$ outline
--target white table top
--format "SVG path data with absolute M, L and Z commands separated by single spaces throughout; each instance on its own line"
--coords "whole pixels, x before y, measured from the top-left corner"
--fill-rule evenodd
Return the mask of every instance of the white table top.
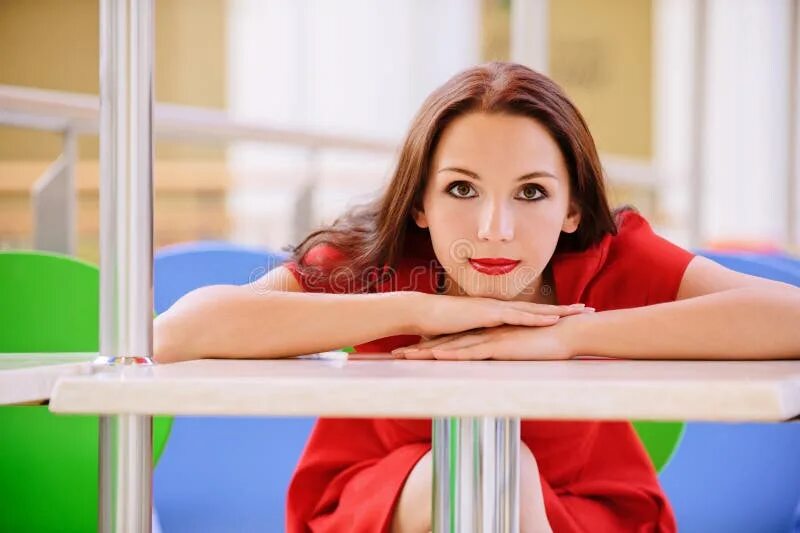
M 91 362 L 97 355 L 96 353 L 0 353 L 0 405 L 43 401 L 49 399 L 52 390 L 57 380 L 62 376 L 75 375 L 88 375 L 92 373 Z
M 213 415 L 305 415 L 357 417 L 508 416 L 547 419 L 629 419 L 745 421 L 778 421 L 800 416 L 800 361 L 744 362 L 689 362 L 594 360 L 539 362 L 454 362 L 393 360 L 390 355 L 378 360 L 364 360 L 363 356 L 346 360 L 341 354 L 338 360 L 201 360 L 141 368 L 129 367 L 87 375 L 60 378 L 52 394 L 50 410 L 65 413 Z

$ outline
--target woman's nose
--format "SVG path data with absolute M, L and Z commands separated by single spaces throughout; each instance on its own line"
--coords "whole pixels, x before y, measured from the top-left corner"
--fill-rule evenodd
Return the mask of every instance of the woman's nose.
M 512 210 L 505 202 L 499 201 L 488 201 L 482 207 L 480 218 L 478 233 L 478 238 L 482 240 L 511 241 L 514 236 L 514 224 Z

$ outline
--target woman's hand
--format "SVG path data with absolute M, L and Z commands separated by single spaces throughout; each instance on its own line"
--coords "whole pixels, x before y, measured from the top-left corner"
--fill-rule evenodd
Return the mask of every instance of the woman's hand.
M 552 360 L 567 359 L 578 355 L 571 340 L 572 325 L 582 316 L 562 318 L 548 327 L 511 326 L 507 325 L 443 336 L 397 349 L 392 352 L 397 358 L 414 359 L 469 360 L 495 359 L 500 360 Z
M 560 318 L 593 311 L 582 304 L 563 306 L 523 302 L 498 300 L 492 298 L 421 294 L 422 299 L 415 301 L 415 333 L 424 337 L 431 337 L 446 334 L 463 332 L 480 328 L 489 328 L 505 325 L 528 326 L 550 326 L 558 322 Z

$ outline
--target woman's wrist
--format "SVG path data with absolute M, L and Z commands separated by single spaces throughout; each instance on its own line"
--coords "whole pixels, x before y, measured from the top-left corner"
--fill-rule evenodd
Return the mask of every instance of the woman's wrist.
M 582 355 L 597 355 L 595 346 L 593 342 L 597 337 L 597 324 L 602 318 L 602 313 L 583 313 L 561 318 L 557 327 L 561 328 L 562 341 L 565 346 L 570 357 L 574 357 Z
M 424 314 L 419 311 L 426 304 L 425 299 L 431 295 L 417 291 L 397 291 L 399 292 L 388 293 L 393 302 L 390 311 L 393 315 L 396 321 L 397 335 L 419 335 L 422 328 L 420 321 L 420 317 Z

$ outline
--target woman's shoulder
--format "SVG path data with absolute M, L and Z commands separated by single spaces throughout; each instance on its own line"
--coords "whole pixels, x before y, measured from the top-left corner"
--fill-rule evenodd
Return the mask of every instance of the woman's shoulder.
M 630 293 L 629 298 L 644 298 L 643 306 L 675 300 L 686 269 L 694 256 L 692 252 L 672 242 L 658 234 L 641 214 L 633 210 L 626 210 L 619 214 L 617 234 L 610 239 L 607 256 L 603 267 L 609 274 L 609 280 L 619 286 L 626 287 Z
M 598 308 L 628 307 L 674 300 L 685 270 L 694 254 L 657 234 L 644 216 L 631 208 L 617 212 L 617 234 L 608 234 L 599 242 L 583 251 L 558 254 L 554 259 L 554 273 L 559 300 L 563 303 L 584 301 L 591 296 L 602 299 L 606 304 L 597 301 Z
M 311 266 L 325 268 L 343 262 L 346 258 L 346 254 L 339 248 L 327 242 L 323 242 L 315 245 L 305 252 L 300 261 L 303 266 Z
M 631 209 L 627 209 L 618 213 L 617 222 L 618 231 L 616 235 L 609 237 L 607 262 L 611 267 L 616 262 L 623 262 L 639 268 L 650 266 L 657 269 L 685 267 L 694 256 L 692 252 L 672 242 L 655 232 L 648 220 L 637 211 Z
M 341 249 L 329 243 L 323 242 L 310 247 L 301 257 L 292 257 L 282 264 L 294 277 L 303 289 L 304 292 L 333 292 L 329 282 L 330 272 L 338 266 L 346 263 L 346 256 Z
M 283 264 L 294 276 L 307 292 L 361 292 L 361 287 L 372 286 L 371 292 L 415 291 L 426 292 L 435 292 L 436 282 L 436 262 L 430 258 L 413 255 L 400 257 L 393 266 L 370 266 L 357 273 L 351 267 L 349 257 L 343 250 L 330 243 L 319 243 L 310 248 L 299 260 L 291 259 Z

